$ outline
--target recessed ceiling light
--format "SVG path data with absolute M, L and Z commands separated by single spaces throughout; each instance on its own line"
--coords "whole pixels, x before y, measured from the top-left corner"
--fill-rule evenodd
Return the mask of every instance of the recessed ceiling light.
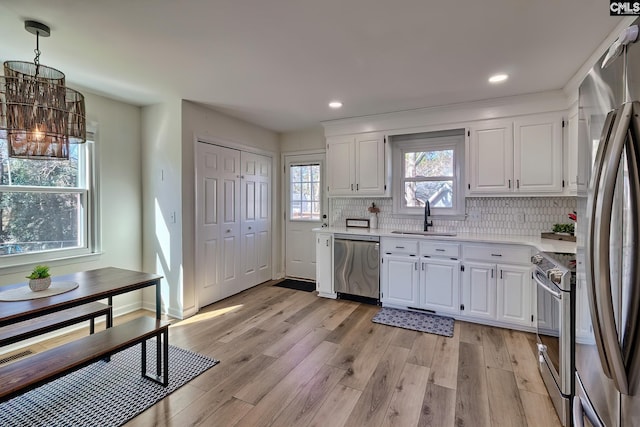
M 509 76 L 506 74 L 497 74 L 492 76 L 487 80 L 491 83 L 498 83 L 503 82 L 507 80 Z
M 328 104 L 330 108 L 334 109 L 338 109 L 342 107 L 343 106 L 342 102 L 338 101 L 333 101 Z

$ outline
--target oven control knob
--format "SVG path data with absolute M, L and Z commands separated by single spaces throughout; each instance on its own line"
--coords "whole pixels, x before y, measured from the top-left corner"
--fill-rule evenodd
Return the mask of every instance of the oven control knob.
M 531 261 L 532 263 L 537 265 L 541 263 L 543 259 L 544 258 L 540 255 L 535 255 L 531 257 Z
M 564 274 L 562 270 L 556 269 L 551 269 L 548 273 L 549 278 L 553 283 L 560 284 L 562 280 L 562 278 Z

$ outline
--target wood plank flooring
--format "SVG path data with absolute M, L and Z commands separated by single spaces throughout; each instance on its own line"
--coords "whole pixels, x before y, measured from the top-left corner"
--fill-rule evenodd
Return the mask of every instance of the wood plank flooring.
M 546 426 L 560 426 L 559 422 L 538 372 L 534 335 L 520 332 L 456 321 L 454 337 L 448 338 L 376 324 L 370 321 L 379 308 L 352 302 L 318 298 L 316 294 L 276 287 L 266 283 L 207 307 L 191 318 L 173 323 L 169 333 L 171 344 L 217 358 L 221 363 L 203 374 L 127 423 L 127 427 L 144 426 L 373 426 Z M 44 343 L 42 348 L 65 341 L 61 338 L 52 343 Z

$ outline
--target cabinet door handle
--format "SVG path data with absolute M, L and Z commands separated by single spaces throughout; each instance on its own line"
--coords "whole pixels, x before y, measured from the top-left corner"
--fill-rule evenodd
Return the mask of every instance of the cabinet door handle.
M 424 263 L 420 263 L 423 264 L 421 266 L 421 270 L 424 271 L 425 269 L 425 264 Z
M 503 270 L 500 270 L 500 279 L 503 279 Z
M 435 250 L 438 252 L 445 252 L 445 249 L 441 249 L 437 248 Z
M 491 278 L 495 277 L 494 276 L 494 272 L 492 268 L 491 270 Z
M 517 188 L 519 189 L 520 186 L 519 179 L 517 179 Z
M 353 184 L 351 184 L 351 191 L 353 191 Z
M 418 269 L 418 262 L 415 262 L 414 265 L 416 272 Z
M 356 191 L 359 191 L 359 184 L 356 184 Z
M 327 238 L 326 242 L 326 246 L 329 247 L 329 241 Z
M 511 188 L 511 179 L 509 179 L 508 182 L 508 188 Z

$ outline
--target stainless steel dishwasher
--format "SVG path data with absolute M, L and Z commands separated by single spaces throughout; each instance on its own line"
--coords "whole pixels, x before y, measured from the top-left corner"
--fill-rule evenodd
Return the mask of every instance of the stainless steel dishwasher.
M 342 234 L 334 234 L 334 288 L 339 298 L 350 299 L 373 304 L 378 304 L 380 295 L 379 288 L 379 269 L 380 265 L 379 252 L 379 236 Z

